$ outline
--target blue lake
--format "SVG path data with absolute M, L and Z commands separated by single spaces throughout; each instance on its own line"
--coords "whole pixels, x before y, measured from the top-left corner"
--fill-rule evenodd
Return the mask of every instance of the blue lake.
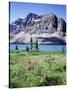
M 62 51 L 62 49 L 63 47 L 66 51 L 66 45 L 39 45 L 39 50 L 44 51 Z M 30 45 L 23 44 L 10 44 L 9 49 L 11 50 L 15 50 L 16 45 L 17 45 L 18 49 L 21 50 L 26 50 L 27 45 L 30 49 Z M 33 47 L 35 47 L 34 44 Z

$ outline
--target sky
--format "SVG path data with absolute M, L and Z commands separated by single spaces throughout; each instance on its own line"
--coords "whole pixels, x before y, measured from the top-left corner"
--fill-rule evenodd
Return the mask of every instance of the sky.
M 10 23 L 11 23 L 19 18 L 25 18 L 27 15 L 28 14 L 31 12 L 39 15 L 43 15 L 51 13 L 51 12 L 62 18 L 66 21 L 66 5 L 62 5 L 52 4 L 45 4 L 35 3 L 31 3 L 17 2 L 10 2 L 9 6 L 10 6 L 9 10 L 10 16 Z

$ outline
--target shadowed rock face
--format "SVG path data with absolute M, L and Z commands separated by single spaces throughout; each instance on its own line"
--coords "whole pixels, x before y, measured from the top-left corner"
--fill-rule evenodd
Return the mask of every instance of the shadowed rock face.
M 58 18 L 58 26 L 57 30 L 59 30 L 63 32 L 66 32 L 66 23 L 62 18 Z
M 13 35 L 12 42 L 11 39 L 10 40 L 11 43 L 15 43 L 18 39 L 20 42 L 19 43 L 25 42 L 24 43 L 29 43 L 25 41 L 26 39 L 28 39 L 28 37 L 27 38 L 24 38 L 24 37 L 26 37 L 26 36 L 23 36 L 23 34 L 21 34 L 21 32 L 24 32 L 25 35 L 26 35 L 27 32 L 29 35 L 30 38 L 33 34 L 37 34 L 39 36 L 40 34 L 45 34 L 45 36 L 44 37 L 46 38 L 46 34 L 48 33 L 50 35 L 54 34 L 55 32 L 58 32 L 59 37 L 61 38 L 61 37 L 64 37 L 66 35 L 66 22 L 62 18 L 58 17 L 54 14 L 53 13 L 47 14 L 46 15 L 37 15 L 38 14 L 30 13 L 24 19 L 20 18 L 12 23 L 12 24 L 10 24 L 9 29 L 11 29 L 9 31 L 11 33 L 11 35 Z M 62 43 L 65 43 L 65 41 L 62 40 L 58 40 L 58 43 L 61 43 L 61 41 L 63 41 Z M 55 42 L 56 43 L 56 41 L 55 38 L 53 38 L 53 42 Z M 20 32 L 21 38 L 19 37 L 19 35 L 18 35 Z M 24 42 L 23 39 L 22 40 L 19 39 L 24 38 Z M 62 33 L 62 36 L 61 36 L 61 34 L 59 34 L 59 33 Z M 42 42 L 41 43 L 43 43 L 43 40 L 41 40 Z M 58 37 L 55 35 L 56 38 Z M 18 38 L 17 38 L 17 35 L 18 35 Z M 51 36 L 50 38 L 52 38 Z M 29 40 L 26 40 L 29 41 Z M 45 41 L 46 42 L 46 40 Z M 41 36 L 42 37 L 42 36 Z M 36 38 L 36 37 L 35 37 Z M 50 39 L 51 40 L 51 39 Z M 52 41 L 51 42 L 52 42 Z
M 65 44 L 64 40 L 56 37 L 53 37 L 49 38 L 42 38 L 44 39 L 41 38 L 43 43 L 45 44 L 45 42 L 48 43 L 46 42 L 50 42 L 54 44 L 56 43 L 57 44 L 63 44 L 64 43 Z

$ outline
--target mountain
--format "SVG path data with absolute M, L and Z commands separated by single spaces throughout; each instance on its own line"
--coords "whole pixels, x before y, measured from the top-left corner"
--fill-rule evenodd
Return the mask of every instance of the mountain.
M 29 13 L 24 19 L 20 18 L 19 18 L 13 22 L 13 23 L 9 25 L 10 40 L 10 43 L 29 43 L 30 41 L 31 36 L 33 38 L 33 42 L 35 42 L 35 39 L 38 38 L 40 44 L 65 44 L 66 42 L 65 37 L 66 39 L 66 23 L 63 18 L 59 17 L 52 13 L 43 15 L 38 15 L 33 13 Z

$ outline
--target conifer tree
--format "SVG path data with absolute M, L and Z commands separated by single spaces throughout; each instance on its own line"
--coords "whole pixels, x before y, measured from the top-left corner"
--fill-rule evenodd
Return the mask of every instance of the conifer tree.
M 35 48 L 36 50 L 40 49 L 38 47 L 38 39 L 36 39 Z
M 30 43 L 31 51 L 33 47 L 33 41 L 31 36 Z
M 27 51 L 29 51 L 29 47 L 27 45 L 26 50 Z
M 15 49 L 18 50 L 18 46 L 16 45 Z

